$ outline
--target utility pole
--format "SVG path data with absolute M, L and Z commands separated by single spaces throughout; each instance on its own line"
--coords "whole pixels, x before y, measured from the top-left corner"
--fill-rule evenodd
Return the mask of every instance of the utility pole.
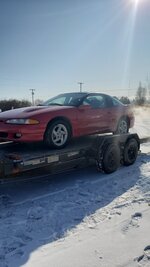
M 129 80 L 128 93 L 128 97 L 129 99 L 129 95 L 131 87 L 131 81 Z
M 81 82 L 78 82 L 78 83 L 80 87 L 80 92 L 82 92 L 82 85 L 85 83 Z
M 35 92 L 34 94 L 35 89 L 28 89 L 31 90 L 32 100 L 32 104 L 34 107 L 34 96 Z
M 146 77 L 147 84 L 148 98 L 149 103 L 150 101 L 150 81 L 149 76 L 150 78 L 149 73 L 147 73 L 147 79 Z

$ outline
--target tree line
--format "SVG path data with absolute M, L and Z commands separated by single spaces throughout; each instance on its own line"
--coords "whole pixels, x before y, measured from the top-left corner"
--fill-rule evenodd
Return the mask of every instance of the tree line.
M 142 106 L 146 104 L 149 104 L 150 106 L 150 89 L 145 89 L 147 88 L 143 87 L 141 82 L 140 81 L 139 85 L 138 89 L 137 89 L 135 98 L 132 100 L 130 100 L 127 96 L 123 96 L 119 98 L 117 96 L 116 98 L 120 100 L 122 103 L 127 104 L 133 103 L 135 105 Z M 30 101 L 23 99 L 24 100 L 10 99 L 9 100 L 3 99 L 4 100 L 0 100 L 0 111 L 6 111 L 12 109 L 24 107 L 28 107 L 33 105 L 32 104 Z M 43 101 L 39 99 L 38 98 L 35 102 L 35 105 L 42 103 Z
M 4 99 L 5 100 L 0 100 L 0 110 L 3 111 L 7 111 L 7 110 L 19 108 L 24 107 L 31 106 L 31 102 L 27 100 L 23 100 L 11 99 L 8 100 Z

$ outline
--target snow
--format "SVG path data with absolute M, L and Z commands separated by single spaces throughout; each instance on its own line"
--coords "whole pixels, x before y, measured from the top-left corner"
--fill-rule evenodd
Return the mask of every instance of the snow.
M 134 112 L 135 116 L 135 123 L 134 127 L 129 131 L 132 132 L 137 132 L 140 138 L 150 136 L 150 107 L 138 107 L 140 108 L 135 108 Z
M 108 175 L 97 172 L 94 167 L 51 176 L 48 175 L 41 179 L 23 182 L 16 182 L 10 185 L 6 184 L 0 185 L 0 267 L 80 267 L 150 267 L 150 143 L 141 144 L 141 152 L 134 165 L 127 167 L 120 167 L 115 173 Z M 149 118 L 150 112 L 148 108 L 135 110 L 136 114 L 135 126 L 132 132 L 138 132 L 141 138 L 149 136 L 150 126 L 150 122 Z

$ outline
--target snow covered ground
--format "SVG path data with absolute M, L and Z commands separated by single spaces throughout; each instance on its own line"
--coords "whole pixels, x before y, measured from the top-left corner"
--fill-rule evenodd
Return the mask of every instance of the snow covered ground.
M 150 106 L 149 108 L 147 107 L 138 107 L 140 108 L 136 108 L 134 109 L 135 117 L 135 123 L 134 127 L 129 131 L 131 132 L 137 132 L 140 138 L 141 137 L 145 137 L 150 136 Z
M 0 186 L 0 267 L 104 267 L 150 267 L 150 143 L 146 143 L 141 146 L 142 153 L 138 157 L 136 163 L 129 167 L 122 167 L 114 173 L 109 175 L 98 173 L 94 167 L 67 173 L 51 176 L 47 176 L 42 180 L 37 180 L 25 182 L 17 182 L 10 186 L 6 184 Z M 138 109 L 136 112 L 136 120 L 134 129 L 132 131 L 137 131 L 141 137 L 150 136 L 150 109 Z

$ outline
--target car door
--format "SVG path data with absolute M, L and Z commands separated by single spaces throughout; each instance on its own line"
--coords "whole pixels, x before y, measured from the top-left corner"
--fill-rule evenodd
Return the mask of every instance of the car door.
M 102 132 L 107 131 L 107 130 L 109 127 L 109 120 L 107 104 L 106 100 L 105 95 L 101 94 L 88 94 L 84 99 L 82 103 L 78 109 L 78 122 L 81 134 L 89 134 L 98 132 Z
M 107 107 L 109 108 L 107 108 L 109 123 L 109 130 L 112 132 L 114 132 L 116 129 L 120 118 L 124 115 L 125 111 L 125 106 L 119 101 L 115 98 L 108 96 L 106 97 Z

